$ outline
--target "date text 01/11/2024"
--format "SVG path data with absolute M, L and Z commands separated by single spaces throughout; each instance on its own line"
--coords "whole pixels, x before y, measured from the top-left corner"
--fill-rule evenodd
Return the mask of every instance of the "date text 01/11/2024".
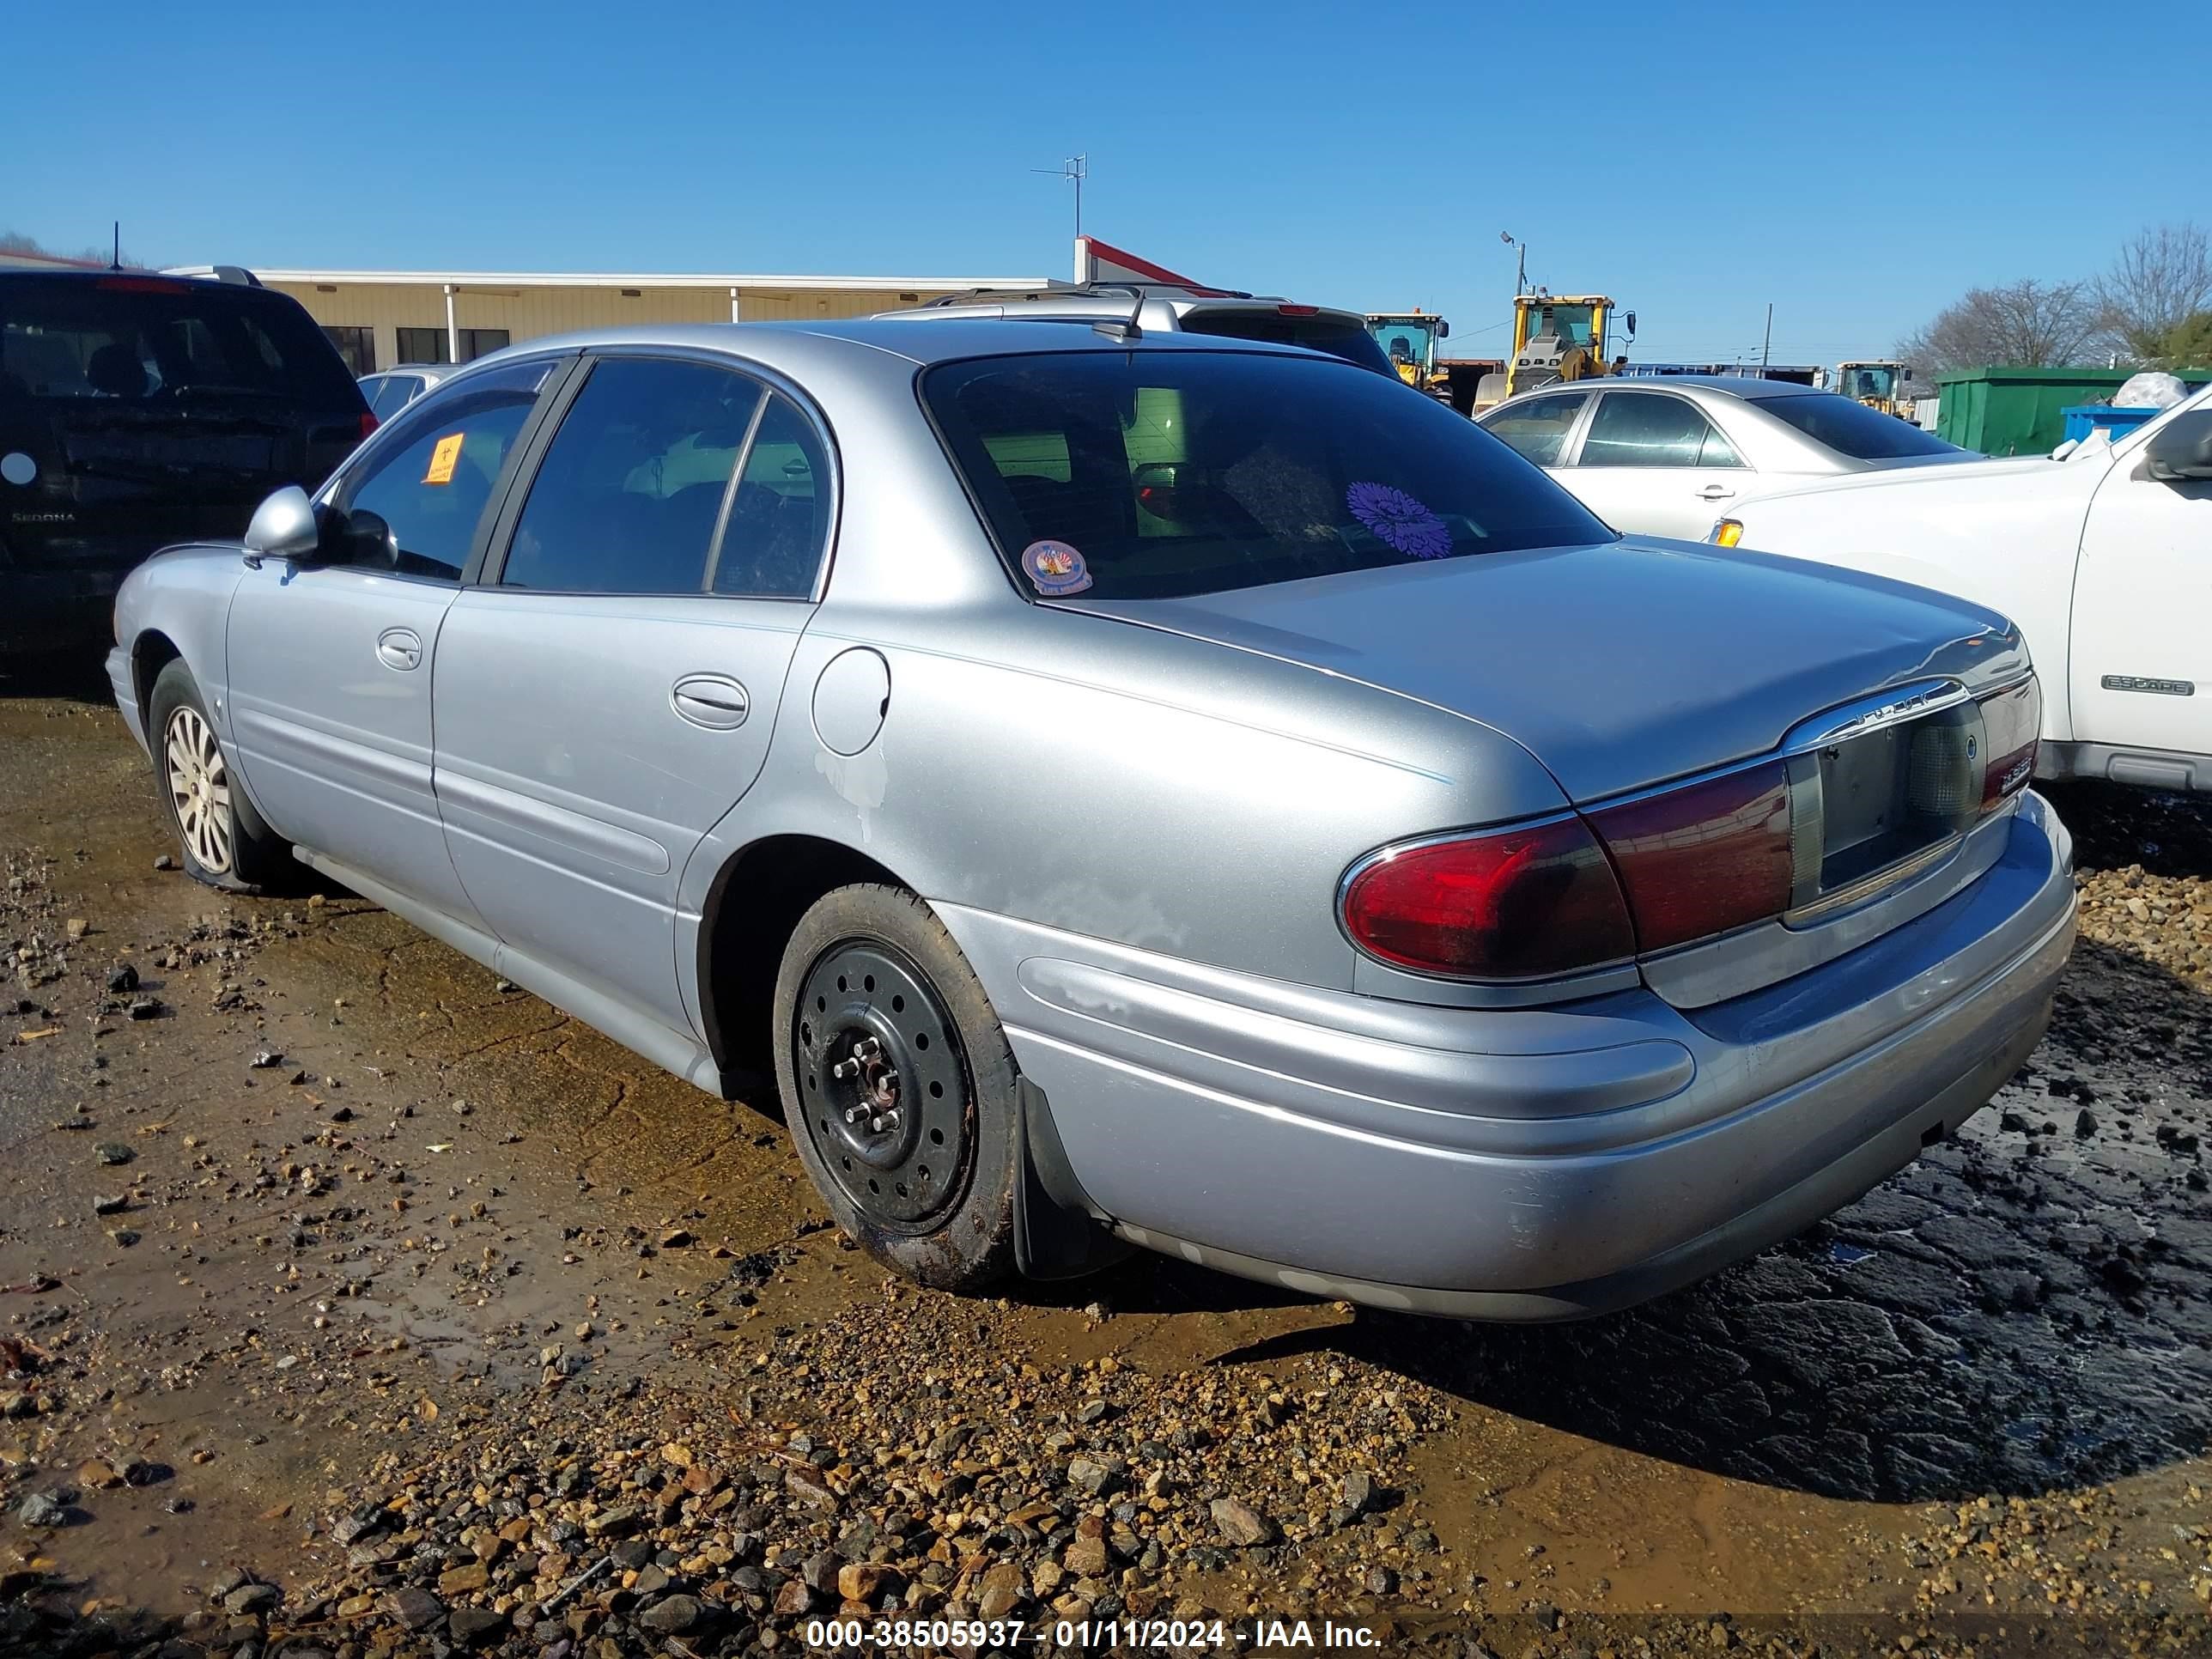
M 1016 1620 L 811 1620 L 803 1630 L 806 1646 L 812 1650 L 1011 1649 L 1027 1642 L 1052 1648 L 1157 1650 L 1186 1652 L 1207 1650 L 1297 1653 L 1328 1650 L 1373 1650 L 1382 1646 L 1381 1632 L 1364 1624 L 1258 1618 L 1235 1627 L 1222 1620 L 1062 1620 L 1051 1624 Z

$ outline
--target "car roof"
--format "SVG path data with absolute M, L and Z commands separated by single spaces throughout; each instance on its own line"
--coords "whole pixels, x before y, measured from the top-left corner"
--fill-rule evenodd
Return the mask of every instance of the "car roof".
M 1300 346 L 1148 329 L 1132 339 L 1110 325 L 1090 319 L 1066 321 L 1038 317 L 951 318 L 628 325 L 533 338 L 468 365 L 534 352 L 618 347 L 671 346 L 732 353 L 798 374 L 809 364 L 860 352 L 878 352 L 924 366 L 957 360 L 1050 352 L 1158 350 L 1232 351 L 1297 356 L 1329 363 L 1343 361 Z
M 1626 385 L 1653 386 L 1692 386 L 1748 398 L 1768 398 L 1778 396 L 1821 395 L 1823 389 L 1797 382 L 1748 375 L 1668 375 L 1608 376 L 1603 378 Z

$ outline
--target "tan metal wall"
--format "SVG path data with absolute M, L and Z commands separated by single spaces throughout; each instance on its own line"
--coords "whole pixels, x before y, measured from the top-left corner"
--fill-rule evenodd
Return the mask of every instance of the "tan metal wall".
M 726 289 L 643 289 L 633 298 L 613 288 L 550 287 L 497 289 L 461 289 L 455 295 L 455 322 L 459 328 L 506 328 L 514 342 L 573 330 L 653 322 L 728 322 L 731 301 Z M 376 368 L 389 368 L 399 361 L 396 331 L 401 327 L 446 328 L 445 295 L 434 285 L 275 282 L 269 285 L 298 298 L 318 323 L 373 327 Z M 749 321 L 860 316 L 908 304 L 897 290 L 785 291 L 744 289 L 740 290 L 741 317 Z

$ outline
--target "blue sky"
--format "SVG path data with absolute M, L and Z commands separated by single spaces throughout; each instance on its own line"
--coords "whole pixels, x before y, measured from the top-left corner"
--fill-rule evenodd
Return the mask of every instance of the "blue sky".
M 1066 276 L 1071 192 L 1040 169 L 1087 150 L 1086 228 L 1204 280 L 1367 310 L 1420 306 L 1445 313 L 1466 356 L 1494 351 L 1513 284 L 1507 230 L 1530 244 L 1529 276 L 1560 291 L 1602 286 L 1640 313 L 1639 357 L 1727 357 L 1756 349 L 1771 300 L 1777 360 L 1827 361 L 1881 351 L 1972 283 L 2090 274 L 2143 224 L 2211 215 L 2212 33 L 2170 11 L 2112 23 L 2075 4 L 1630 6 L 1205 7 L 605 3 L 179 6 L 111 0 L 18 9 L 9 27 L 9 95 L 0 105 L 0 224 L 67 249 L 105 242 L 112 217 L 142 257 L 280 266 Z M 2122 106 L 2165 102 L 2159 129 L 2129 149 L 2112 137 Z

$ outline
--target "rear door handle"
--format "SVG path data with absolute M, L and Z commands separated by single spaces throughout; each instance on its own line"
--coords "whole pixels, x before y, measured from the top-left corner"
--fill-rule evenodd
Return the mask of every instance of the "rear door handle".
M 671 706 L 678 716 L 705 729 L 730 730 L 742 726 L 749 713 L 749 699 L 743 685 L 726 675 L 691 674 L 678 680 L 671 690 Z
M 379 659 L 387 666 L 403 672 L 419 667 L 422 655 L 422 643 L 418 635 L 407 628 L 395 627 L 385 630 L 379 635 L 376 649 Z
M 1736 493 L 1732 488 L 1714 483 L 1703 487 L 1696 492 L 1700 498 L 1708 501 L 1716 501 L 1730 498 Z

